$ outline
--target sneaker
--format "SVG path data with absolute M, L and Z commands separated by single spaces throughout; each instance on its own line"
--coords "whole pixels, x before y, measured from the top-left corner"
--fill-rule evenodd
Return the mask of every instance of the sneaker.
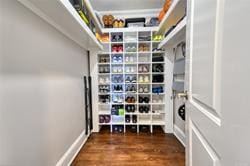
M 113 73 L 117 73 L 118 72 L 118 68 L 117 67 L 113 67 Z
M 112 60 L 113 58 L 113 63 L 117 63 L 118 61 L 118 60 L 117 56 L 113 56 Z
M 110 82 L 109 78 L 107 77 L 106 76 L 105 83 L 107 84 L 111 83 Z
M 119 56 L 118 58 L 118 62 L 121 63 L 122 63 L 122 56 Z
M 118 77 L 118 79 L 117 83 L 122 83 L 123 82 L 123 78 L 122 77 Z
M 144 81 L 143 76 L 139 76 L 139 83 L 143 83 Z
M 136 91 L 136 89 L 134 85 L 131 87 L 131 91 L 135 93 Z
M 141 86 L 139 89 L 139 93 L 143 93 L 143 88 Z
M 136 76 L 134 76 L 131 81 L 132 83 L 136 83 L 137 81 Z
M 143 66 L 139 66 L 138 71 L 140 74 L 143 70 Z
M 143 66 L 142 69 L 143 72 L 146 73 L 148 72 L 148 67 L 147 66 Z
M 122 103 L 123 101 L 122 96 L 119 96 L 118 99 L 118 103 Z
M 117 72 L 120 73 L 124 72 L 122 71 L 122 67 L 118 67 L 118 68 Z
M 100 84 L 104 84 L 104 79 L 102 78 L 100 78 L 99 81 Z
M 129 60 L 131 63 L 134 62 L 134 57 L 132 55 L 129 59 Z
M 134 67 L 130 67 L 130 72 L 133 73 L 135 72 L 135 68 Z
M 130 61 L 130 57 L 128 56 L 126 56 L 125 61 L 125 62 L 129 62 Z
M 125 81 L 126 83 L 130 83 L 131 81 L 129 76 L 127 76 Z
M 118 102 L 118 99 L 117 95 L 114 95 L 113 98 L 113 102 L 116 103 Z
M 126 73 L 130 73 L 130 67 L 126 67 Z
M 145 87 L 143 91 L 145 93 L 149 93 L 149 91 L 148 87 Z
M 149 82 L 149 76 L 145 76 L 144 78 L 144 82 L 147 83 Z

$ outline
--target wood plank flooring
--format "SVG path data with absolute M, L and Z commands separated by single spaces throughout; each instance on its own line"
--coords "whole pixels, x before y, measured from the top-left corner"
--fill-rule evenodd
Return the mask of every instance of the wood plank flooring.
M 71 166 L 185 166 L 185 149 L 177 139 L 171 134 L 165 134 L 159 130 L 158 130 L 152 134 L 148 133 L 141 133 L 139 134 L 126 132 L 126 134 L 111 134 L 108 130 L 104 130 L 99 133 L 92 134 L 88 141 L 81 150 L 73 162 Z

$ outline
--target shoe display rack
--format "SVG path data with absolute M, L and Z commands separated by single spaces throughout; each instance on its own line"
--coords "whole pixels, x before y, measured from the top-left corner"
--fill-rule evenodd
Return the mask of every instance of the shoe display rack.
M 136 31 L 132 32 L 112 32 L 105 34 L 109 36 L 109 42 L 102 43 L 105 51 L 98 53 L 98 96 L 99 102 L 98 106 L 99 126 L 109 126 L 111 132 L 118 132 L 122 133 L 127 131 L 138 132 L 148 131 L 152 133 L 154 126 L 162 126 L 164 130 L 166 123 L 165 100 L 165 73 L 164 50 L 158 49 L 161 38 L 162 37 L 154 36 L 155 32 L 151 31 Z

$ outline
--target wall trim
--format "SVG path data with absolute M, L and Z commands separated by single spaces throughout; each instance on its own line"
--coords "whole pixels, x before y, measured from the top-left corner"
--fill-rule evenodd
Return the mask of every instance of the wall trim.
M 73 143 L 60 159 L 56 164 L 56 166 L 70 166 L 70 165 L 73 161 L 74 159 L 81 149 L 86 142 L 89 136 L 88 134 L 86 137 L 85 133 L 85 129 Z
M 186 136 L 184 132 L 176 125 L 174 125 L 174 134 L 178 140 L 182 143 L 183 146 L 186 147 Z

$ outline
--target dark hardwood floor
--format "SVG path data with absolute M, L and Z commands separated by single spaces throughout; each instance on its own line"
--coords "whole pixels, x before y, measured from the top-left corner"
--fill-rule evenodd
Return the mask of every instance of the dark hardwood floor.
M 165 134 L 158 129 L 157 131 L 152 134 L 148 133 L 141 133 L 139 134 L 126 132 L 126 134 L 112 134 L 107 130 L 103 130 L 99 133 L 92 134 L 88 141 L 81 150 L 73 162 L 71 166 L 185 166 L 185 149 L 177 139 L 171 134 Z

